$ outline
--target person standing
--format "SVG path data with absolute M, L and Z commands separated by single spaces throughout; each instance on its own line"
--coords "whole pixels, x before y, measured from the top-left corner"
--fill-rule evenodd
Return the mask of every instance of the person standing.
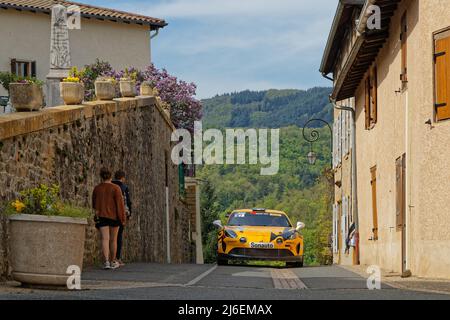
M 125 210 L 127 219 L 128 221 L 131 217 L 132 204 L 129 189 L 125 182 L 126 178 L 125 171 L 120 170 L 115 173 L 115 175 L 113 183 L 120 187 L 124 200 Z M 123 224 L 119 226 L 117 241 L 117 260 L 122 267 L 124 264 L 121 258 L 122 251 L 123 239 L 124 226 Z
M 101 236 L 102 250 L 104 257 L 104 269 L 117 269 L 120 265 L 116 259 L 117 249 L 117 238 L 120 225 L 124 225 L 126 222 L 126 218 L 124 201 L 121 189 L 116 185 L 112 183 L 112 174 L 108 169 L 102 168 L 100 172 L 100 176 L 103 182 L 95 187 L 92 196 L 92 205 L 95 212 L 95 217 L 96 227 L 99 231 Z

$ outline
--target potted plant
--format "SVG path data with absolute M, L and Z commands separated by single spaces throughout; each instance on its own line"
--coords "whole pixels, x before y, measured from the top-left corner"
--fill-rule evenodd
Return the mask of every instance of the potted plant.
M 35 78 L 20 78 L 9 84 L 9 90 L 11 103 L 16 111 L 35 111 L 39 110 L 43 107 L 44 103 L 44 96 L 42 88 L 43 82 Z
M 95 94 L 98 100 L 111 100 L 115 98 L 116 96 L 116 92 L 115 88 L 117 84 L 116 80 L 114 78 L 108 77 L 100 77 L 98 78 L 97 78 L 94 84 L 95 88 Z
M 75 266 L 82 270 L 85 236 L 85 231 L 90 210 L 73 206 L 62 202 L 59 196 L 59 187 L 55 185 L 51 186 L 42 185 L 36 188 L 22 191 L 17 199 L 8 204 L 7 211 L 10 224 L 10 246 L 12 275 L 13 279 L 24 284 L 33 285 L 56 286 L 66 286 L 69 275 L 68 268 Z
M 60 84 L 60 93 L 63 100 L 66 105 L 77 105 L 81 104 L 84 98 L 84 86 L 80 80 L 82 76 L 82 70 L 80 73 L 77 68 L 78 67 L 73 67 L 70 71 L 68 77 L 64 79 Z
M 125 76 L 121 78 L 119 82 L 120 88 L 120 92 L 122 97 L 135 97 L 136 95 L 136 81 L 137 75 L 135 72 L 131 73 L 126 68 L 125 70 Z

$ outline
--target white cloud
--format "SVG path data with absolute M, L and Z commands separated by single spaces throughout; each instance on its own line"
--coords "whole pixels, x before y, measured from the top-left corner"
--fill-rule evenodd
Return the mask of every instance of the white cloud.
M 132 0 L 126 1 L 90 0 L 99 4 L 107 6 L 113 5 L 119 9 L 165 19 L 169 24 L 152 43 L 152 57 L 156 65 L 187 81 L 192 81 L 198 84 L 198 93 L 201 98 L 212 96 L 216 94 L 247 89 L 258 90 L 273 88 L 306 88 L 318 85 L 328 85 L 318 72 L 320 60 L 338 0 Z
M 194 0 L 169 0 L 157 4 L 147 3 L 139 5 L 140 12 L 153 16 L 165 18 L 193 18 L 204 17 L 213 18 L 219 16 L 225 17 L 230 16 L 245 16 L 243 17 L 257 16 L 261 17 L 266 16 L 300 16 L 318 13 L 323 9 L 334 5 L 332 1 L 328 0 L 317 0 L 313 1 L 309 0 Z

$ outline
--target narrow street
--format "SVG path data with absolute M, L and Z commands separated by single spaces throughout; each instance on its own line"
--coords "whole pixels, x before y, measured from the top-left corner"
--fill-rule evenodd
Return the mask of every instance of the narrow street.
M 180 265 L 137 264 L 132 264 L 113 271 L 106 271 L 95 269 L 88 269 L 82 274 L 82 291 L 59 291 L 28 289 L 17 287 L 12 283 L 0 286 L 0 300 L 27 299 L 37 300 L 46 299 L 67 299 L 71 300 L 88 299 L 114 299 L 121 300 L 125 299 L 190 300 L 274 300 L 281 299 L 292 300 L 327 299 L 372 299 L 376 300 L 403 299 L 450 299 L 450 295 L 402 290 L 383 284 L 381 290 L 368 290 L 366 286 L 366 279 L 352 272 L 336 266 L 324 267 L 307 267 L 298 269 L 270 268 L 255 266 Z

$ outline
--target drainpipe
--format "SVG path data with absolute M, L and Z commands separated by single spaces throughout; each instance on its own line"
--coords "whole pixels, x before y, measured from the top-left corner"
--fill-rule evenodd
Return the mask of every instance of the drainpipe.
M 328 76 L 327 74 L 323 73 L 322 74 L 322 75 L 324 78 L 329 80 L 333 82 L 334 84 L 334 79 Z
M 170 211 L 169 192 L 169 188 L 167 185 L 165 188 L 165 199 L 166 207 L 165 205 L 166 221 L 166 240 L 167 238 L 166 247 L 166 260 L 169 265 L 171 262 L 171 244 L 170 223 Z
M 159 29 L 160 28 L 156 29 L 155 33 L 151 34 L 152 29 L 151 31 L 150 29 L 150 38 L 151 40 L 155 38 L 159 35 Z
M 412 199 L 412 172 L 411 168 L 412 164 L 411 158 L 412 140 L 410 136 L 412 131 L 411 132 L 409 97 L 407 90 L 405 93 L 406 114 L 405 119 L 405 140 L 406 166 L 405 171 L 406 175 L 405 180 L 406 189 L 405 196 L 405 202 L 406 206 L 405 215 L 405 242 L 406 240 L 405 249 L 405 270 L 402 271 L 402 277 L 407 277 L 411 276 L 411 260 L 410 253 L 412 252 L 411 247 L 414 244 L 410 241 L 411 233 L 411 214 L 414 207 Z M 402 262 L 402 268 L 403 270 L 403 260 Z
M 157 37 L 159 34 L 160 29 L 158 27 L 155 32 L 152 35 L 152 31 L 150 28 L 150 59 L 149 63 L 151 64 L 152 62 L 151 55 L 152 51 L 152 47 L 151 43 L 153 39 Z

